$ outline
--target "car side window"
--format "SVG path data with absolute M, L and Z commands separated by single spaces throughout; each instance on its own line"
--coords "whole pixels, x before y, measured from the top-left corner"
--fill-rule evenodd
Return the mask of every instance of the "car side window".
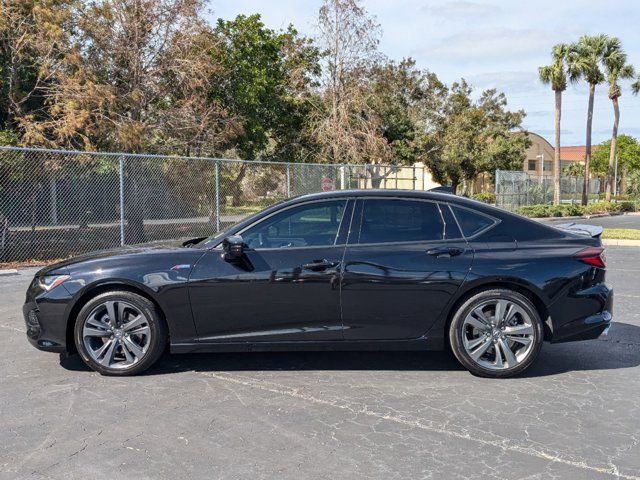
M 323 202 L 315 202 L 287 209 L 271 216 L 246 230 L 242 234 L 244 240 L 248 247 L 256 249 L 263 248 L 285 248 L 315 246 L 334 246 L 344 212 L 346 200 L 335 200 Z
M 461 208 L 451 204 L 450 206 L 459 224 L 463 234 L 466 237 L 471 237 L 485 230 L 494 224 L 495 220 L 485 215 L 465 208 Z
M 365 199 L 363 208 L 359 239 L 359 244 L 397 242 L 430 241 L 444 240 L 444 223 L 437 204 L 433 202 L 396 199 Z

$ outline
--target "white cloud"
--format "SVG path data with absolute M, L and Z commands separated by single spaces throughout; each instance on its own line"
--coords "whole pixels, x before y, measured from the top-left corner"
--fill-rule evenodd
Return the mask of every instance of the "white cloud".
M 538 55 L 549 50 L 554 41 L 550 39 L 558 34 L 548 30 L 531 28 L 523 29 L 515 29 L 503 27 L 495 27 L 464 31 L 444 38 L 433 47 L 431 54 L 441 58 L 445 57 L 454 60 L 463 60 L 467 59 L 487 61 L 494 60 L 504 61 L 512 57 L 517 57 L 533 55 Z
M 459 20 L 463 17 L 476 17 L 482 15 L 496 14 L 502 10 L 499 6 L 469 1 L 460 0 L 458 1 L 450 1 L 438 4 L 432 4 L 426 5 L 421 8 L 422 12 L 435 16 L 442 17 L 455 21 Z

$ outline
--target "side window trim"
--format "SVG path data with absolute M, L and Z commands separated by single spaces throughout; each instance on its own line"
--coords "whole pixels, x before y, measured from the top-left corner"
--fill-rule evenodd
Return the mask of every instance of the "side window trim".
M 340 235 L 341 230 L 350 201 L 353 198 L 345 197 L 335 197 L 337 198 L 311 200 L 306 202 L 297 203 L 275 211 L 240 230 L 237 234 L 242 235 L 248 230 L 266 221 L 279 214 L 288 210 L 305 206 L 312 205 L 316 203 L 339 202 L 344 202 L 345 204 L 334 241 L 331 245 L 319 245 L 288 247 L 266 247 L 252 248 L 253 251 L 281 251 L 297 249 L 313 249 L 337 247 L 346 245 L 336 243 Z

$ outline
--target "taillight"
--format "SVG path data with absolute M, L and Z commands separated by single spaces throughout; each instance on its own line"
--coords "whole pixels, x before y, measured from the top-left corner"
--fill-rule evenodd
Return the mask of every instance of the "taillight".
M 575 254 L 575 257 L 582 262 L 589 265 L 600 268 L 606 268 L 606 260 L 604 252 L 604 248 L 600 247 L 588 247 Z

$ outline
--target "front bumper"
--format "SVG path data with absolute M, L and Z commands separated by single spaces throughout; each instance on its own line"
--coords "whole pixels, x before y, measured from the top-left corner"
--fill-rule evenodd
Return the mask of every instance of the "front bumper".
M 595 339 L 607 332 L 611 325 L 613 317 L 613 301 L 614 295 L 613 290 L 604 284 L 599 284 L 593 287 L 577 292 L 570 297 L 558 302 L 550 308 L 550 314 L 552 321 L 552 335 L 551 342 L 555 343 Z
M 61 285 L 49 291 L 43 291 L 37 287 L 38 283 L 35 277 L 27 292 L 26 301 L 22 308 L 27 331 L 27 338 L 32 345 L 40 350 L 59 353 L 67 352 L 67 324 L 68 308 L 72 298 L 68 291 Z
M 62 353 L 67 351 L 66 344 L 66 329 L 61 322 L 50 322 L 46 320 L 49 315 L 43 315 L 43 311 L 39 309 L 38 305 L 34 302 L 28 302 L 23 305 L 23 313 L 27 330 L 27 337 L 30 343 L 38 349 L 49 352 Z

